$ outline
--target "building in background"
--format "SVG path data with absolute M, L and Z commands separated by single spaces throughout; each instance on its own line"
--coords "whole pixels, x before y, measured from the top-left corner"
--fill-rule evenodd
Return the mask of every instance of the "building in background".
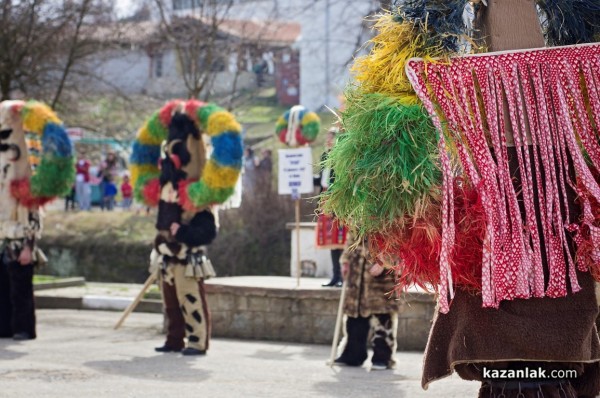
M 196 52 L 186 52 L 182 54 L 165 34 L 160 22 L 155 20 L 139 21 L 127 21 L 111 24 L 94 31 L 99 40 L 112 43 L 103 54 L 94 58 L 92 68 L 98 79 L 90 83 L 95 91 L 117 89 L 124 94 L 145 94 L 161 98 L 189 96 L 189 90 L 183 78 L 184 73 L 189 75 L 189 56 L 198 57 L 198 63 L 212 75 L 201 94 L 208 92 L 212 95 L 232 95 L 239 90 L 256 88 L 257 82 L 257 66 L 264 66 L 264 74 L 271 81 L 277 78 L 277 62 L 286 62 L 286 73 L 282 74 L 283 83 L 276 80 L 275 85 L 289 87 L 291 83 L 288 77 L 298 71 L 298 59 L 294 45 L 300 37 L 300 24 L 292 22 L 224 19 L 219 22 L 216 34 L 216 44 L 210 49 L 200 49 Z M 172 30 L 188 28 L 193 24 L 197 32 L 203 32 L 203 26 L 210 23 L 190 15 L 173 18 L 171 25 Z M 209 63 L 203 60 L 208 56 L 212 59 Z
M 365 17 L 389 5 L 389 1 L 368 0 L 234 0 L 226 14 L 240 19 L 264 21 L 275 20 L 294 22 L 300 25 L 301 34 L 293 47 L 297 52 L 299 63 L 299 102 L 314 111 L 326 106 L 339 106 L 339 96 L 343 91 L 349 79 L 349 66 L 360 47 L 370 35 L 369 25 Z M 178 16 L 191 15 L 196 11 L 203 0 L 173 0 L 173 14 Z M 280 72 L 289 86 L 279 88 L 285 92 L 294 93 L 292 81 L 294 74 L 288 67 L 282 65 Z M 294 53 L 289 53 L 290 60 L 294 59 Z M 289 99 L 284 96 L 283 101 Z

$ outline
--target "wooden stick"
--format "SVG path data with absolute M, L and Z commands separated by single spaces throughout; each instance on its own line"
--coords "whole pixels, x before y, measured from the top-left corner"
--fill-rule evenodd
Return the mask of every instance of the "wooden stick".
M 137 306 L 142 299 L 144 295 L 157 278 L 157 272 L 152 272 L 144 284 L 141 290 L 134 300 L 125 310 L 123 314 L 119 320 L 114 327 L 114 330 L 116 330 L 122 325 L 125 320 L 130 314 Z
M 297 264 L 297 289 L 300 285 L 301 269 L 300 261 L 301 257 L 300 252 L 300 199 L 298 198 L 295 203 L 295 215 L 296 227 L 295 225 L 296 231 L 296 248 L 297 254 L 296 258 Z
M 340 299 L 338 309 L 335 326 L 330 359 L 327 364 L 331 367 L 334 365 L 338 343 L 339 343 L 340 333 L 342 325 L 343 313 L 343 307 L 345 299 L 346 293 L 346 285 L 347 283 L 345 278 L 341 290 Z

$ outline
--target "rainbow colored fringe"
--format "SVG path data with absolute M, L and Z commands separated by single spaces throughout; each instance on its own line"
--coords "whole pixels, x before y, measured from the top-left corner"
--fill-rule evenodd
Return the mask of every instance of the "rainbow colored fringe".
M 74 156 L 71 142 L 61 121 L 51 108 L 41 102 L 33 101 L 15 105 L 19 107 L 29 152 L 29 161 L 32 168 L 32 177 L 28 180 L 20 180 L 11 182 L 11 194 L 23 204 L 28 207 L 40 206 L 59 196 L 64 196 L 71 191 L 75 178 Z
M 301 110 L 300 113 L 301 126 L 295 131 L 295 138 L 298 145 L 301 146 L 314 142 L 321 128 L 320 118 L 316 113 L 305 110 Z M 279 117 L 276 123 L 275 130 L 276 134 L 282 143 L 287 144 L 286 138 L 289 120 L 290 112 L 289 110 Z
M 212 155 L 206 164 L 198 181 L 191 181 L 182 185 L 186 189 L 180 189 L 180 203 L 185 209 L 201 208 L 209 205 L 222 203 L 230 197 L 241 172 L 243 151 L 241 136 L 241 127 L 232 114 L 214 104 L 209 104 L 194 100 L 173 100 L 154 113 L 139 130 L 134 144 L 130 162 L 131 177 L 134 188 L 134 195 L 137 200 L 153 207 L 158 203 L 159 188 L 158 181 L 160 173 L 158 166 L 162 142 L 168 138 L 168 129 L 173 113 L 184 112 L 196 123 L 200 131 L 210 137 L 213 150 Z

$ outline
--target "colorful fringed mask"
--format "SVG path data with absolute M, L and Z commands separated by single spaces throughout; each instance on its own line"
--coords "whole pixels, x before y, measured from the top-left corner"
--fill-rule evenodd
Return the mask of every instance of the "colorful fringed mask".
M 276 122 L 276 133 L 280 141 L 288 146 L 293 147 L 303 146 L 313 142 L 316 138 L 320 130 L 320 118 L 316 113 L 307 111 L 304 106 L 296 105 L 282 115 Z
M 69 192 L 74 182 L 75 172 L 72 145 L 61 121 L 53 111 L 46 105 L 40 102 L 32 101 L 5 101 L 0 104 L 0 159 L 3 159 L 0 172 L 0 179 L 5 189 L 9 183 L 11 200 L 15 200 L 20 206 L 35 208 Z
M 158 204 L 164 179 L 172 179 L 177 190 L 173 195 L 177 195 L 179 204 L 184 208 L 190 210 L 222 203 L 232 195 L 241 170 L 243 150 L 240 133 L 241 127 L 232 114 L 214 104 L 208 104 L 195 100 L 172 100 L 152 115 L 138 132 L 131 157 L 131 175 L 136 199 L 150 206 L 154 206 Z M 173 170 L 159 170 L 160 156 L 169 156 Z M 210 157 L 202 138 L 204 134 L 210 138 Z

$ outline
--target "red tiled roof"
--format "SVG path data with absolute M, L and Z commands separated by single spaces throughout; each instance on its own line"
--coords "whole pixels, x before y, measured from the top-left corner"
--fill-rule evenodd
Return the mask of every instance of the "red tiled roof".
M 266 42 L 271 44 L 290 45 L 297 41 L 301 34 L 301 25 L 297 23 L 271 20 L 272 21 L 252 20 L 233 20 L 223 20 L 219 27 L 220 31 L 229 35 L 250 41 Z

